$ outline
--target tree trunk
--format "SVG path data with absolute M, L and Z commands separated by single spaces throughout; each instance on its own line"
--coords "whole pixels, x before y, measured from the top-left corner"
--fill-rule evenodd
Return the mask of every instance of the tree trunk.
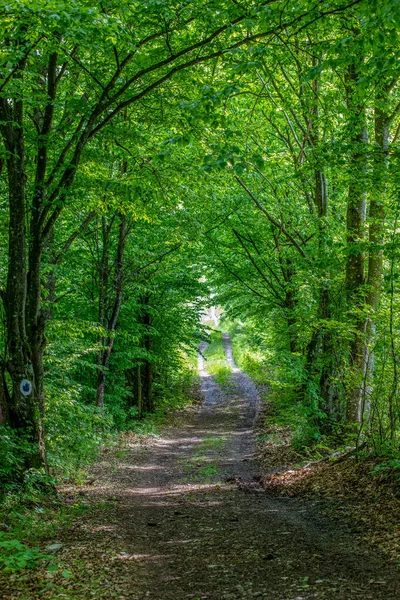
M 384 89 L 378 96 L 375 108 L 375 124 L 374 128 L 375 146 L 373 154 L 373 187 L 370 200 L 369 219 L 369 254 L 368 263 L 367 296 L 366 302 L 370 309 L 366 326 L 366 382 L 367 402 L 368 404 L 372 391 L 374 368 L 374 347 L 376 333 L 375 314 L 378 308 L 381 294 L 383 263 L 383 248 L 385 217 L 386 173 L 387 175 L 388 161 L 389 121 L 387 109 L 388 92 Z
M 318 386 L 318 392 L 321 399 L 321 408 L 330 417 L 333 412 L 333 401 L 334 395 L 332 385 L 334 362 L 332 353 L 333 347 L 332 332 L 326 329 L 324 322 L 331 318 L 329 283 L 329 273 L 323 272 L 323 266 L 326 254 L 326 232 L 329 203 L 327 178 L 318 160 L 318 154 L 320 139 L 319 112 L 319 104 L 320 83 L 317 77 L 313 83 L 313 94 L 310 107 L 310 118 L 308 124 L 311 145 L 315 156 L 314 177 L 314 192 L 312 198 L 314 207 L 311 206 L 310 211 L 315 207 L 318 218 L 317 226 L 318 244 L 318 261 L 320 272 L 320 284 L 318 292 L 318 324 L 312 335 L 306 351 L 306 359 L 305 364 L 306 380 L 302 389 L 302 396 L 306 393 L 308 381 L 316 380 L 317 368 L 320 372 Z M 314 57 L 312 67 L 318 66 L 318 62 Z
M 319 291 L 318 318 L 321 323 L 319 327 L 321 336 L 320 341 L 321 366 L 319 382 L 319 395 L 322 401 L 321 408 L 330 418 L 334 418 L 339 412 L 339 400 L 337 388 L 334 382 L 335 374 L 334 340 L 332 330 L 326 328 L 325 323 L 332 318 L 331 310 L 330 277 L 330 273 L 321 273 L 322 283 Z M 326 253 L 326 231 L 329 206 L 328 188 L 325 174 L 321 170 L 316 170 L 315 175 L 315 203 L 317 208 L 318 218 L 318 251 L 320 264 L 323 264 Z
M 108 334 L 101 339 L 102 348 L 99 354 L 97 363 L 99 367 L 96 388 L 96 406 L 102 408 L 104 404 L 104 398 L 106 375 L 114 343 L 114 336 L 122 303 L 124 287 L 124 256 L 126 243 L 127 227 L 127 220 L 125 214 L 119 214 L 119 226 L 118 243 L 116 253 L 115 266 L 112 292 L 114 296 L 110 310 L 107 310 L 109 290 L 108 291 L 109 269 L 108 245 L 110 230 L 106 225 L 103 218 L 103 244 L 102 261 L 100 266 L 99 305 L 99 321 L 102 326 L 107 329 Z
M 142 369 L 140 363 L 137 366 L 127 369 L 125 373 L 128 386 L 129 386 L 131 394 L 130 397 L 130 406 L 136 406 L 138 411 L 138 416 L 140 419 L 143 415 L 143 396 L 142 389 L 143 385 L 142 380 Z
M 298 347 L 296 329 L 297 320 L 295 314 L 296 299 L 293 292 L 291 288 L 292 283 L 289 281 L 286 288 L 285 293 L 284 311 L 286 315 L 287 328 L 288 332 L 289 345 L 289 349 L 291 353 L 295 353 L 298 351 Z
M 143 377 L 143 395 L 144 409 L 148 412 L 154 412 L 153 380 L 153 370 L 151 360 L 146 358 Z M 146 331 L 144 335 L 144 347 L 149 354 L 151 350 L 151 336 L 150 332 L 151 322 L 151 317 L 147 307 L 143 319 L 143 323 L 146 327 Z M 149 301 L 149 297 L 146 297 L 146 306 Z
M 138 410 L 138 415 L 140 419 L 142 417 L 144 408 L 143 405 L 142 382 L 141 365 L 139 364 L 136 368 L 136 398 Z
M 6 316 L 7 334 L 7 357 L 5 368 L 9 374 L 12 382 L 12 389 L 8 390 L 3 368 L 2 385 L 2 402 L 7 424 L 25 435 L 32 444 L 32 450 L 26 457 L 27 467 L 38 467 L 46 465 L 42 422 L 44 413 L 43 392 L 43 346 L 45 322 L 42 318 L 39 326 L 39 311 L 31 312 L 30 307 L 34 306 L 34 300 L 27 301 L 28 289 L 32 290 L 35 286 L 40 288 L 40 270 L 41 250 L 36 231 L 32 243 L 36 253 L 28 275 L 27 270 L 27 248 L 25 198 L 26 179 L 25 168 L 25 155 L 22 122 L 22 106 L 17 101 L 14 110 L 14 117 L 21 126 L 8 125 L 6 135 L 9 156 L 7 162 L 10 213 L 9 232 L 9 258 L 6 290 L 3 296 Z M 31 392 L 24 396 L 21 391 L 21 383 L 25 379 L 31 383 Z
M 366 191 L 367 161 L 366 148 L 368 140 L 365 117 L 365 109 L 361 101 L 358 86 L 359 75 L 355 66 L 351 65 L 348 70 L 347 79 L 347 88 L 348 106 L 351 117 L 350 127 L 352 131 L 351 142 L 353 150 L 350 160 L 350 181 L 348 195 L 346 231 L 347 250 L 346 277 L 346 291 L 349 314 L 352 322 L 354 331 L 349 350 L 350 370 L 347 384 L 346 399 L 346 416 L 348 422 L 359 422 L 362 417 L 365 399 L 366 356 L 365 345 L 366 321 L 363 309 L 364 299 L 363 285 L 365 281 L 364 248 L 366 213 Z

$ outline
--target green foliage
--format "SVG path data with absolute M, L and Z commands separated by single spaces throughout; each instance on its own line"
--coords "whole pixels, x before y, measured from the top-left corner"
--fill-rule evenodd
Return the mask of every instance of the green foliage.
M 259 387 L 268 402 L 272 404 L 273 419 L 274 424 L 289 428 L 292 446 L 298 450 L 303 450 L 308 447 L 314 447 L 322 440 L 321 427 L 321 421 L 325 416 L 319 407 L 317 399 L 313 403 L 309 397 L 307 402 L 302 402 L 296 397 L 303 373 L 301 360 L 284 350 L 275 347 L 273 351 L 269 344 L 274 337 L 276 332 L 271 329 L 272 325 L 265 322 L 262 334 L 254 323 L 249 322 L 245 325 L 238 323 L 227 323 L 233 337 L 233 346 L 235 359 L 237 363 L 253 380 Z
M 0 427 L 0 454 L 1 458 L 0 467 L 0 487 L 2 494 L 12 481 L 21 480 L 23 476 L 25 468 L 24 458 L 31 448 L 30 443 L 21 439 L 16 432 L 9 428 L 4 427 Z
M 42 552 L 39 548 L 29 547 L 18 540 L 10 538 L 7 534 L 0 532 L 0 569 L 3 569 L 7 572 L 17 572 L 26 569 L 37 567 L 39 563 L 49 559 L 50 557 Z
M 388 460 L 385 460 L 375 465 L 371 473 L 373 475 L 378 475 L 384 478 L 393 480 L 394 477 L 399 480 L 400 478 L 400 458 L 396 457 L 397 458 L 392 458 Z
M 106 411 L 102 411 L 81 401 L 73 390 L 64 390 L 64 394 L 59 387 L 54 396 L 49 396 L 46 418 L 46 428 L 48 444 L 48 457 L 52 472 L 72 478 L 79 478 L 80 471 L 86 467 L 98 456 L 101 446 L 110 439 L 113 425 L 112 416 Z
M 88 510 L 88 505 L 84 502 L 72 505 L 63 505 L 54 496 L 50 496 L 42 490 L 39 495 L 37 488 L 32 491 L 26 490 L 24 494 L 17 490 L 14 494 L 10 493 L 4 497 L 0 507 L 0 520 L 5 531 L 0 531 L 0 568 L 8 572 L 15 572 L 38 567 L 44 563 L 48 563 L 47 571 L 56 571 L 59 567 L 54 561 L 54 554 L 50 555 L 36 546 L 42 542 L 48 544 L 48 540 L 54 538 L 61 532 L 69 529 L 74 519 Z M 42 483 L 45 477 L 41 475 Z

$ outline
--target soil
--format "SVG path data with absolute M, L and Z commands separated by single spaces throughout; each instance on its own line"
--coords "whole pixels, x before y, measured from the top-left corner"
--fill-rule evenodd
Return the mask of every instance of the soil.
M 206 370 L 203 358 L 199 358 L 203 404 L 182 413 L 175 423 L 165 427 L 161 435 L 139 444 L 133 439 L 119 464 L 106 459 L 96 467 L 95 481 L 80 490 L 92 510 L 76 520 L 64 538 L 50 540 L 64 544 L 58 556 L 62 568 L 70 571 L 72 576 L 39 572 L 22 582 L 15 577 L 3 599 L 70 598 L 77 600 L 100 599 L 139 600 L 146 599 L 163 600 L 206 599 L 219 600 L 261 598 L 271 600 L 399 599 L 400 568 L 381 551 L 370 549 L 344 518 L 326 515 L 319 510 L 319 500 L 282 496 L 259 485 L 266 478 L 257 459 L 254 428 L 259 406 L 257 390 L 251 380 L 235 366 L 228 340 L 225 336 L 224 344 L 232 372 L 227 385 L 219 386 Z M 66 490 L 66 496 L 72 503 L 76 498 L 76 491 Z

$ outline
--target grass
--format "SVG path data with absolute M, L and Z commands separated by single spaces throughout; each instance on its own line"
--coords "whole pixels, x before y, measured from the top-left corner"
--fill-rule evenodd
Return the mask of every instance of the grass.
M 215 379 L 218 384 L 223 386 L 227 384 L 231 373 L 231 369 L 226 358 L 222 340 L 222 332 L 217 330 L 213 330 L 210 336 L 210 342 L 205 350 L 204 355 L 206 359 L 206 366 L 207 370 Z
M 209 465 L 205 465 L 199 470 L 197 474 L 197 478 L 202 480 L 211 478 L 218 473 L 218 467 L 215 465 L 211 464 Z
M 246 372 L 257 385 L 273 384 L 275 379 L 275 375 L 267 357 L 260 352 L 255 351 L 247 347 L 243 339 L 239 335 L 238 338 L 233 338 L 232 346 L 236 361 L 240 368 Z
M 208 436 L 202 443 L 203 448 L 216 449 L 222 448 L 225 442 L 226 442 L 226 438 L 224 436 L 214 437 Z
M 219 472 L 218 463 L 218 456 L 213 456 L 207 455 L 207 451 L 214 450 L 220 450 L 226 442 L 226 438 L 222 436 L 215 437 L 207 436 L 201 443 L 191 458 L 187 459 L 187 458 L 182 459 L 182 463 L 188 475 L 186 482 L 191 481 L 198 481 L 209 482 Z

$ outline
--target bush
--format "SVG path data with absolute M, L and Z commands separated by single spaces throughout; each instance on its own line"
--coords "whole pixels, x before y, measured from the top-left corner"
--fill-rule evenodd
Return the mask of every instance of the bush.
M 74 479 L 80 476 L 78 472 L 95 460 L 100 450 L 101 445 L 110 437 L 113 429 L 113 420 L 108 411 L 83 403 L 78 397 L 78 391 L 63 390 L 57 394 L 49 397 L 45 425 L 49 467 L 59 475 Z
M 0 495 L 22 484 L 24 480 L 26 467 L 25 462 L 26 456 L 34 451 L 32 444 L 8 427 L 0 426 Z

